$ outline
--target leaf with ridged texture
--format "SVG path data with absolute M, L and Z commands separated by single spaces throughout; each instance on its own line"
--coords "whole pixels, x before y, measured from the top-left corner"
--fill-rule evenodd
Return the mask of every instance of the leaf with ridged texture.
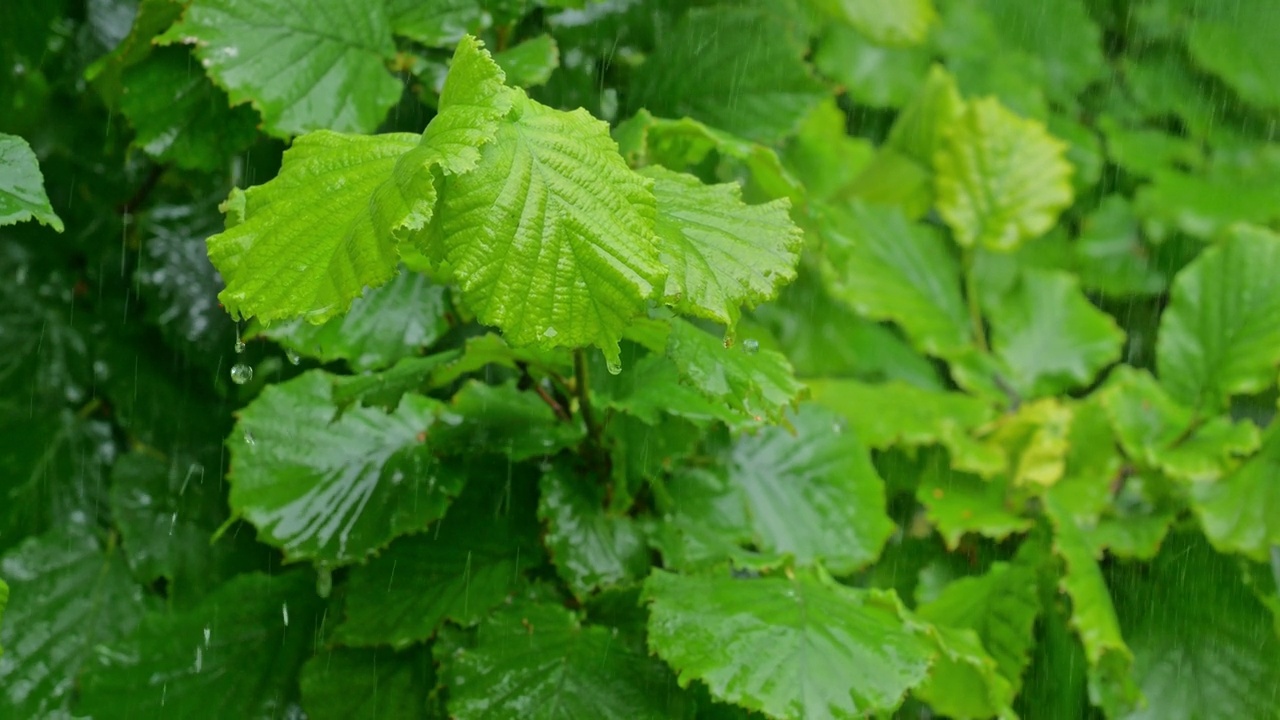
M 900 381 L 872 384 L 854 380 L 822 379 L 808 381 L 812 399 L 817 403 L 842 414 L 859 439 L 872 449 L 885 450 L 894 447 L 917 447 L 940 444 L 947 448 L 952 466 L 959 470 L 988 475 L 1004 469 L 1007 460 L 997 449 L 972 437 L 971 432 L 994 419 L 996 410 L 988 403 L 966 394 L 919 388 Z
M 231 458 L 229 503 L 234 513 L 258 527 L 260 541 L 281 549 L 288 560 L 312 559 L 335 566 L 361 561 L 399 535 L 421 531 L 441 515 L 465 482 L 465 471 L 454 464 L 443 464 L 435 458 L 430 438 L 443 404 L 419 395 L 407 395 L 391 414 L 373 408 L 349 407 L 338 418 L 332 395 L 334 377 L 312 370 L 285 383 L 269 386 L 240 413 L 240 419 L 228 442 Z
M 620 367 L 618 343 L 627 324 L 643 312 L 646 300 L 656 293 L 665 276 L 653 235 L 654 201 L 648 182 L 626 167 L 604 124 L 580 110 L 570 113 L 552 109 L 518 94 L 512 114 L 499 125 L 496 142 L 483 146 L 478 167 L 465 174 L 446 176 L 425 253 L 447 263 L 467 303 L 481 322 L 499 327 L 512 344 L 548 347 L 597 345 L 613 367 Z
M 437 523 L 422 534 L 399 538 L 369 563 L 352 568 L 345 603 L 345 618 L 335 631 L 335 640 L 351 646 L 388 645 L 399 650 L 431 638 L 446 619 L 465 626 L 480 622 L 488 612 L 521 586 L 521 572 L 542 562 L 535 506 L 533 479 L 523 472 L 515 472 L 508 496 L 506 462 L 483 467 L 468 483 L 467 488 Z
M 33 219 L 59 232 L 63 232 L 63 223 L 52 208 L 44 188 L 43 179 L 36 156 L 26 141 L 17 136 L 0 133 L 0 226 L 8 225 Z
M 250 101 L 262 116 L 265 130 L 274 136 L 287 137 L 319 129 L 360 133 L 373 133 L 402 93 L 401 82 L 391 75 L 385 64 L 394 58 L 395 46 L 383 4 L 359 8 L 341 0 L 319 0 L 302 7 L 283 0 L 195 0 L 185 11 L 181 20 L 154 40 L 159 44 L 182 43 L 191 45 L 209 76 L 227 91 L 233 106 Z
M 241 152 L 257 138 L 258 117 L 253 109 L 245 105 L 229 108 L 226 94 L 203 75 L 191 71 L 192 60 L 188 51 L 181 48 L 160 48 L 143 62 L 126 69 L 123 74 L 124 92 L 120 101 L 120 110 L 137 132 L 133 143 L 151 157 L 186 169 L 216 171 L 225 167 L 228 158 Z
M 482 720 L 520 717 L 532 720 L 554 720 L 560 718 L 597 718 L 601 720 L 664 720 L 678 716 L 674 708 L 680 701 L 669 672 L 614 629 L 599 625 L 583 625 L 578 616 L 556 603 L 520 600 L 498 609 L 481 623 L 472 642 L 455 632 L 443 633 L 433 649 L 444 685 L 449 688 L 448 707 L 450 716 L 459 720 Z
M 301 705 L 310 720 L 349 720 L 354 717 L 369 720 L 422 720 L 433 716 L 427 713 L 428 695 L 435 682 L 429 651 L 418 648 L 397 653 L 386 648 L 367 649 L 334 648 L 320 651 L 303 665 L 299 679 Z
M 389 22 L 394 33 L 431 47 L 443 47 L 458 43 L 467 33 L 474 33 L 485 28 L 490 22 L 483 3 L 473 0 L 385 0 Z
M 716 158 L 729 169 L 727 173 L 744 184 L 749 198 L 760 197 L 767 199 L 786 197 L 798 204 L 808 191 L 783 165 L 776 152 L 770 146 L 746 140 L 687 117 L 675 120 L 654 117 L 648 110 L 641 109 L 614 129 L 613 133 L 623 155 L 634 168 L 657 164 L 676 171 L 687 171 L 701 166 L 711 158 Z
M 731 328 L 736 325 L 742 306 L 753 307 L 776 296 L 782 286 L 794 280 L 804 235 L 788 216 L 789 203 L 785 198 L 759 205 L 743 204 L 738 184 L 705 185 L 695 177 L 653 165 L 640 173 L 654 181 L 653 190 L 657 206 L 655 229 L 659 239 L 660 260 L 668 269 L 663 299 L 678 312 L 714 320 Z
M 985 304 L 984 310 L 990 324 L 992 349 L 1010 371 L 1004 379 L 1025 399 L 1054 395 L 1089 385 L 1102 369 L 1120 359 L 1125 337 L 1114 319 L 1091 304 L 1081 290 L 1077 279 L 1069 273 L 1046 270 L 1025 269 L 1011 288 L 1004 292 L 997 301 Z
M 265 184 L 245 191 L 233 190 L 225 206 L 228 215 L 227 230 L 208 239 L 209 257 L 228 285 L 218 296 L 232 317 L 256 317 L 263 322 L 300 316 L 315 324 L 342 314 L 367 286 L 381 286 L 393 277 L 400 260 L 394 242 L 370 209 L 370 199 L 391 174 L 399 158 L 417 146 L 419 136 L 405 133 L 370 136 L 355 136 L 322 131 L 299 137 L 285 154 L 280 175 Z
M 1122 448 L 1131 459 L 1162 471 L 1174 478 L 1196 481 L 1209 481 L 1218 478 L 1235 464 L 1235 457 L 1247 455 L 1257 449 L 1261 439 L 1257 427 L 1249 420 L 1233 421 L 1224 415 L 1198 419 L 1195 413 L 1172 399 L 1162 386 L 1146 371 L 1123 367 L 1112 374 L 1101 392 L 1100 397 Z
M 610 511 L 605 504 L 605 488 L 592 476 L 575 472 L 569 467 L 559 466 L 543 474 L 540 484 L 538 514 L 546 528 L 545 542 L 557 572 L 577 597 L 584 598 L 597 589 L 637 583 L 649 569 L 650 559 L 645 537 L 638 524 L 626 515 Z
M 927 516 L 944 540 L 948 548 L 954 550 L 967 532 L 998 540 L 1029 530 L 1033 525 L 1032 520 L 1022 516 L 1008 498 L 1009 492 L 1007 478 L 999 477 L 989 480 L 967 473 L 955 471 L 947 464 L 946 458 L 932 452 L 926 459 L 916 492 L 917 500 L 925 507 Z
M 1280 719 L 1280 641 L 1271 612 L 1243 582 L 1237 559 L 1217 555 L 1199 536 L 1178 535 L 1169 539 L 1160 555 L 1149 565 L 1115 567 L 1112 573 L 1116 610 L 1134 655 L 1134 674 L 1148 704 L 1142 710 L 1123 716 L 1129 720 L 1191 720 L 1195 718 L 1256 718 L 1263 720 Z M 1207 579 L 1189 587 L 1189 579 Z
M 1280 355 L 1280 291 L 1280 235 L 1264 229 L 1237 225 L 1217 244 L 1205 250 L 1175 277 L 1169 305 L 1162 315 L 1157 342 L 1156 359 L 1159 379 L 1172 397 L 1190 407 L 1212 414 L 1224 409 L 1231 395 L 1256 393 L 1275 384 Z
M 82 670 L 93 662 L 92 654 L 96 645 L 113 642 L 133 631 L 146 609 L 140 587 L 133 581 L 119 549 L 103 550 L 98 541 L 82 527 L 66 523 L 49 533 L 29 538 L 0 557 L 0 573 L 12 592 L 0 630 L 0 645 L 6 650 L 0 657 L 0 717 L 13 718 L 68 717 Z
M 1063 561 L 1064 569 L 1058 584 L 1059 589 L 1070 597 L 1072 609 L 1070 623 L 1083 646 L 1088 664 L 1088 686 L 1091 703 L 1100 707 L 1110 716 L 1117 716 L 1132 710 L 1140 702 L 1141 694 L 1132 676 L 1134 656 L 1122 633 L 1106 580 L 1098 563 L 1093 546 L 1074 520 L 1059 509 L 1054 492 L 1044 497 L 1046 512 L 1054 526 L 1053 552 Z
M 848 23 L 872 41 L 886 46 L 909 46 L 921 44 L 927 37 L 930 29 L 937 19 L 937 13 L 931 0 L 904 0 L 888 3 L 877 0 L 827 0 L 838 7 L 838 11 Z
M 952 229 L 956 242 L 965 247 L 979 246 L 998 251 L 1014 251 L 1022 242 L 1039 236 L 1051 228 L 1061 211 L 1071 204 L 1073 192 L 1070 181 L 1072 167 L 1065 158 L 1066 144 L 1050 135 L 1041 123 L 1019 117 L 992 98 L 971 101 L 934 155 L 935 185 L 938 211 Z
M 791 366 L 782 354 L 771 350 L 748 351 L 745 347 L 725 348 L 723 340 L 678 317 L 672 322 L 666 350 L 668 356 L 675 364 L 682 378 L 713 401 L 725 403 L 729 408 L 750 418 L 765 417 L 780 419 L 786 407 L 801 397 L 804 386 L 795 379 Z
M 737 579 L 728 575 L 684 576 L 658 570 L 646 581 L 644 597 L 650 604 L 649 646 L 676 670 L 683 686 L 697 679 L 707 684 L 713 697 L 776 717 L 816 720 L 820 718 L 859 718 L 897 708 L 907 690 L 923 681 L 934 656 L 932 644 L 908 618 L 895 594 L 874 590 L 857 590 L 803 576 L 794 578 Z
M 829 94 L 803 61 L 804 48 L 780 29 L 767 11 L 758 8 L 717 6 L 689 10 L 673 29 L 658 36 L 658 46 L 635 76 L 633 110 L 643 107 L 659 116 L 692 118 L 755 142 L 773 143 L 795 132 L 805 115 Z
M 971 629 L 943 626 L 930 629 L 939 652 L 926 682 L 913 691 L 913 696 L 928 703 L 930 709 L 940 716 L 955 718 L 1013 717 L 1011 704 L 1016 693 L 1009 680 L 1000 673 L 995 661 L 984 647 L 979 635 Z
M 146 616 L 136 633 L 122 641 L 100 647 L 96 662 L 83 679 L 78 711 L 104 720 L 177 717 L 203 719 L 271 717 L 296 696 L 297 673 L 306 655 L 313 649 L 322 608 L 311 578 L 302 571 L 273 576 L 257 573 L 237 575 L 190 611 Z
M 1034 626 L 1041 609 L 1035 567 L 1025 562 L 1016 561 L 1011 563 L 996 562 L 982 576 L 961 578 L 947 585 L 938 596 L 918 608 L 919 617 L 936 625 L 973 630 L 996 663 L 1000 673 L 1009 683 L 1014 695 L 1020 689 L 1024 672 L 1031 660 L 1030 654 L 1035 642 Z
M 1274 49 L 1276 40 L 1280 35 L 1280 19 L 1267 7 L 1251 3 L 1218 2 L 1194 5 L 1198 15 L 1190 24 L 1187 45 L 1196 62 L 1219 77 L 1249 102 L 1273 112 L 1280 110 L 1280 68 L 1265 59 Z
M 273 324 L 262 330 L 263 334 L 285 347 L 305 356 L 325 362 L 345 359 L 354 370 L 384 369 L 434 343 L 450 329 L 448 288 L 434 283 L 422 274 L 402 269 L 400 273 L 385 285 L 372 289 L 354 301 L 346 313 L 318 325 L 299 319 Z
M 946 356 L 963 351 L 972 345 L 972 331 L 964 299 L 961 293 L 959 263 L 938 234 L 922 225 L 911 223 L 897 208 L 867 205 L 856 201 L 844 207 L 826 206 L 821 209 L 817 223 L 820 235 L 825 241 L 826 256 L 822 271 L 833 298 L 847 304 L 860 314 L 873 319 L 895 321 L 920 349 L 930 354 Z
M 1260 562 L 1267 562 L 1273 548 L 1280 547 L 1280 479 L 1280 425 L 1273 422 L 1263 441 L 1260 451 L 1235 470 L 1216 482 L 1198 483 L 1192 487 L 1192 506 L 1209 541 L 1221 552 L 1238 552 Z

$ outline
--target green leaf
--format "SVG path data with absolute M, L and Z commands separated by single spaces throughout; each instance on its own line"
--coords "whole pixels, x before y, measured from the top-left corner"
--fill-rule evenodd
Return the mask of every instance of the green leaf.
M 262 116 L 265 131 L 281 138 L 321 129 L 357 133 L 373 133 L 401 94 L 401 84 L 385 67 L 396 51 L 383 3 L 358 9 L 340 0 L 320 0 L 303 8 L 281 0 L 195 0 L 185 11 L 181 20 L 154 40 L 159 44 L 183 43 L 191 45 L 210 77 L 227 91 L 233 106 L 250 101 Z
M 1033 72 L 1046 94 L 1064 104 L 1074 103 L 1086 88 L 1109 77 L 1109 69 L 1103 50 L 1103 38 L 1101 30 L 1091 17 L 1089 4 L 1081 0 L 1052 0 L 1031 4 L 1017 0 L 990 0 L 977 4 L 983 7 L 1006 46 L 1023 52 L 1039 61 L 1039 68 L 1022 67 L 1023 73 Z
M 748 140 L 771 144 L 795 132 L 805 115 L 828 94 L 803 60 L 804 48 L 785 32 L 779 33 L 776 22 L 765 9 L 720 6 L 690 9 L 672 30 L 659 35 L 657 47 L 635 76 L 633 109 L 645 108 L 657 115 L 677 118 L 687 116 Z
M 472 0 L 433 0 L 427 4 L 420 0 L 385 0 L 388 20 L 394 33 L 431 47 L 445 47 L 459 42 L 467 33 L 474 33 L 485 28 L 491 21 L 482 3 Z
M 1052 491 L 1045 499 L 1046 511 L 1054 525 L 1054 553 L 1063 560 L 1065 568 L 1058 585 L 1072 600 L 1071 625 L 1083 645 L 1088 663 L 1088 686 L 1091 703 L 1100 707 L 1111 717 L 1128 712 L 1137 705 L 1141 696 L 1132 676 L 1134 657 L 1122 634 L 1106 581 L 1099 566 L 1092 546 L 1075 522 L 1058 509 L 1055 496 Z
M 428 693 L 434 682 L 429 653 L 419 649 L 402 652 L 393 652 L 386 649 L 354 649 L 339 648 L 321 652 L 309 659 L 302 668 L 299 681 L 302 707 L 312 720 L 346 720 L 352 718 L 366 718 L 370 720 L 416 720 L 431 716 L 423 714 L 428 705 Z
M 708 576 L 678 575 L 658 570 L 647 580 L 643 597 L 650 603 L 649 642 L 651 649 L 678 671 L 682 686 L 696 679 L 706 683 L 715 698 L 781 718 L 858 718 L 896 708 L 907 690 L 923 681 L 933 657 L 930 643 L 909 619 L 895 595 L 874 590 L 857 590 L 805 577 L 738 580 L 726 575 Z
M 956 718 L 1007 717 L 1012 715 L 1011 703 L 1015 694 L 1009 681 L 999 673 L 996 663 L 984 648 L 979 636 L 972 630 L 947 627 L 935 627 L 932 633 L 940 652 L 927 681 L 914 691 L 914 696 L 928 703 L 933 711 L 943 716 Z
M 1142 219 L 1144 231 L 1155 241 L 1167 241 L 1182 232 L 1204 241 L 1210 241 L 1236 223 L 1251 223 L 1263 226 L 1274 226 L 1280 219 L 1280 160 L 1258 152 L 1260 163 L 1253 159 L 1243 168 L 1214 162 L 1204 171 L 1190 173 L 1175 169 L 1162 169 L 1155 172 L 1150 183 L 1138 188 L 1134 202 L 1135 209 Z
M 842 414 L 858 438 L 874 450 L 884 450 L 894 447 L 918 447 L 940 444 L 947 448 L 952 466 L 959 470 L 987 475 L 1004 470 L 1007 460 L 997 449 L 974 438 L 973 431 L 995 419 L 994 409 L 986 402 L 965 394 L 917 388 L 900 381 L 872 385 L 852 380 L 816 380 L 808 383 L 815 402 Z
M 444 684 L 449 687 L 448 708 L 450 716 L 462 720 L 521 717 L 536 720 L 570 717 L 609 720 L 663 720 L 677 716 L 671 712 L 678 700 L 666 668 L 604 626 L 582 624 L 576 615 L 554 603 L 523 600 L 499 608 L 481 623 L 473 643 L 465 643 L 453 632 L 436 644 L 434 650 Z
M 1280 514 L 1275 512 L 1280 503 L 1280 426 L 1273 422 L 1266 434 L 1259 452 L 1225 477 L 1211 483 L 1198 483 L 1192 487 L 1192 508 L 1196 511 L 1205 535 L 1219 552 L 1237 552 L 1264 563 L 1270 558 L 1271 548 L 1280 546 Z
M 1187 46 L 1196 62 L 1220 77 L 1245 100 L 1272 111 L 1280 110 L 1280 68 L 1261 59 L 1273 50 L 1276 38 L 1280 36 L 1280 23 L 1275 14 L 1255 4 L 1206 3 L 1204 10 L 1190 25 Z
M 25 140 L 17 136 L 0 133 L 0 226 L 8 225 L 33 219 L 59 232 L 63 232 L 63 223 L 51 206 L 43 185 L 43 178 L 35 154 Z
M 1129 202 L 1120 195 L 1109 195 L 1100 202 L 1098 208 L 1083 220 L 1080 233 L 1075 239 L 1075 256 L 1081 284 L 1086 290 L 1101 292 L 1113 297 L 1122 298 L 1132 295 L 1145 296 L 1155 295 L 1166 291 L 1173 275 L 1159 254 L 1159 250 L 1167 248 L 1165 243 L 1155 249 L 1144 241 L 1137 216 Z
M 971 630 L 977 633 L 983 646 L 995 661 L 1002 677 L 1007 680 L 1012 691 L 1010 698 L 1021 689 L 1023 674 L 1031 660 L 1031 651 L 1035 643 L 1034 627 L 1041 610 L 1035 566 L 1030 562 L 1019 560 L 1012 563 L 995 562 L 982 576 L 961 578 L 947 585 L 938 596 L 918 608 L 918 617 L 936 625 Z
M 312 649 L 321 608 L 310 578 L 300 571 L 283 575 L 243 574 L 229 581 L 190 612 L 147 615 L 136 634 L 123 641 L 99 648 L 96 662 L 82 680 L 79 711 L 95 718 L 217 718 L 270 716 L 296 693 L 297 672 L 305 656 Z
M 94 648 L 132 633 L 146 608 L 118 549 L 103 550 L 98 541 L 81 526 L 65 523 L 47 534 L 28 538 L 0 558 L 0 569 L 12 593 L 0 631 L 0 645 L 8 650 L 0 659 L 0 716 L 17 718 L 68 717 L 69 704 L 73 701 L 82 670 L 92 665 Z
M 554 39 L 549 35 L 544 34 L 524 41 L 512 47 L 497 53 L 493 58 L 506 74 L 508 82 L 519 87 L 530 87 L 545 84 L 560 63 L 559 49 Z
M 1280 685 L 1280 642 L 1270 613 L 1242 582 L 1235 560 L 1217 555 L 1198 537 L 1183 535 L 1172 537 L 1154 563 L 1141 569 L 1122 566 L 1113 571 L 1117 614 L 1134 653 L 1134 674 L 1148 702 L 1144 710 L 1125 716 L 1132 719 L 1188 720 L 1192 718 L 1277 717 L 1276 690 Z M 1189 589 L 1188 579 L 1206 579 Z
M 1070 273 L 1027 269 L 1020 273 L 1016 283 L 1002 294 L 998 301 L 986 303 L 984 309 L 991 326 L 991 348 L 1009 370 L 1006 380 L 1024 399 L 1055 395 L 1089 385 L 1102 369 L 1120 359 L 1125 337 L 1114 319 L 1091 304 L 1081 291 L 1078 280 Z
M 709 398 L 751 418 L 761 417 L 780 418 L 786 406 L 796 402 L 804 388 L 794 377 L 791 367 L 782 354 L 769 350 L 750 352 L 744 348 L 726 348 L 720 339 L 679 318 L 672 321 L 666 352 L 677 368 L 682 378 Z
M 227 230 L 208 239 L 209 256 L 228 285 L 218 296 L 232 317 L 256 317 L 263 323 L 302 315 L 309 322 L 320 323 L 344 313 L 365 287 L 382 285 L 394 276 L 399 259 L 393 240 L 370 209 L 370 198 L 391 175 L 398 159 L 416 146 L 419 136 L 401 133 L 365 137 L 322 131 L 299 137 L 285 154 L 281 174 L 267 183 L 244 192 L 234 189 L 226 205 L 228 216 Z
M 866 317 L 879 320 L 891 320 L 899 324 L 920 349 L 930 354 L 946 356 L 961 352 L 971 346 L 971 328 L 965 303 L 960 291 L 960 266 L 941 236 L 924 226 L 912 223 L 896 208 L 873 206 L 854 201 L 845 207 L 825 206 L 819 210 L 818 226 L 821 237 L 826 241 L 826 255 L 823 273 L 832 295 Z
M 891 46 L 907 46 L 920 44 L 925 40 L 931 27 L 937 19 L 937 13 L 931 0 L 906 0 L 902 2 L 884 3 L 877 0 L 830 0 L 838 6 L 845 19 L 858 31 L 874 42 Z
M 695 177 L 653 165 L 640 173 L 654 181 L 653 190 L 657 205 L 655 229 L 659 239 L 660 262 L 668 268 L 663 299 L 679 312 L 713 320 L 731 328 L 736 325 L 742 305 L 753 307 L 776 296 L 782 286 L 794 280 L 804 235 L 788 216 L 789 202 L 784 198 L 761 205 L 745 205 L 738 184 L 705 185 Z
M 1180 272 L 1174 282 L 1169 306 L 1162 315 L 1157 344 L 1158 376 L 1173 398 L 1208 414 L 1221 410 L 1232 395 L 1255 393 L 1276 384 L 1276 369 L 1280 362 L 1280 306 L 1280 285 L 1274 281 L 1280 273 L 1280 235 L 1258 228 L 1238 226 L 1229 231 L 1220 243 L 1203 251 L 1198 258 Z
M 653 233 L 654 201 L 648 183 L 626 167 L 604 125 L 581 110 L 570 113 L 555 110 L 519 95 L 511 116 L 500 124 L 496 141 L 483 147 L 479 164 L 472 172 L 445 178 L 430 243 L 423 251 L 447 262 L 467 304 L 484 324 L 497 325 L 512 344 L 549 347 L 595 345 L 603 350 L 612 367 L 620 367 L 618 342 L 626 325 L 643 311 L 646 300 L 654 295 L 664 278 Z
M 361 561 L 399 535 L 421 531 L 440 517 L 465 480 L 461 469 L 436 461 L 429 438 L 443 406 L 435 400 L 408 394 L 393 413 L 353 406 L 337 417 L 332 395 L 333 377 L 314 370 L 282 384 L 269 386 L 241 413 L 237 427 L 228 441 L 231 458 L 229 503 L 234 513 L 257 526 L 261 541 L 282 549 L 289 561 L 309 558 L 336 565 Z
M 334 378 L 333 401 L 340 412 L 355 403 L 392 410 L 397 406 L 405 393 L 422 388 L 444 367 L 459 360 L 462 354 L 459 350 L 452 350 L 421 357 L 409 357 L 403 358 L 386 371 Z
M 926 508 L 927 516 L 944 540 L 948 548 L 955 550 L 964 534 L 972 532 L 985 537 L 999 540 L 1030 529 L 1033 523 L 1029 518 L 1024 517 L 1008 496 L 1008 480 L 1002 476 L 989 481 L 971 474 L 953 471 L 947 464 L 946 457 L 931 452 L 926 458 L 916 493 L 917 500 Z
M 1197 481 L 1215 480 L 1232 466 L 1234 457 L 1249 454 L 1259 446 L 1259 434 L 1255 425 L 1247 421 L 1233 422 L 1223 415 L 1200 420 L 1195 413 L 1173 400 L 1148 372 L 1125 367 L 1117 370 L 1108 381 L 1100 396 L 1122 447 L 1129 457 L 1149 467 L 1160 469 L 1172 477 Z
M 0 580 L 0 625 L 2 625 L 4 608 L 7 604 L 9 597 L 9 589 L 6 583 L 2 580 Z M 0 655 L 3 655 L 3 646 L 0 646 Z
M 191 71 L 192 61 L 189 51 L 179 48 L 156 49 L 147 60 L 126 69 L 122 77 L 124 89 L 119 108 L 137 132 L 133 143 L 154 159 L 188 169 L 218 171 L 226 165 L 228 157 L 242 152 L 257 136 L 258 115 L 248 105 L 229 108 L 226 94 L 202 75 Z
M 558 573 L 577 597 L 583 598 L 595 590 L 638 582 L 649 569 L 650 561 L 645 538 L 638 525 L 630 517 L 612 512 L 605 507 L 605 488 L 592 474 L 577 472 L 562 465 L 542 474 L 538 514 L 546 528 L 545 543 Z
M 603 405 L 626 413 L 651 425 L 658 425 L 669 415 L 687 419 L 697 423 L 722 422 L 734 427 L 759 425 L 756 420 L 746 418 L 732 409 L 720 397 L 710 397 L 699 389 L 684 382 L 675 364 L 662 355 L 649 355 L 642 358 L 620 376 L 609 376 L 613 380 L 597 391 L 596 399 Z
M 857 177 L 875 156 L 875 148 L 867 138 L 853 137 L 846 132 L 847 117 L 833 97 L 816 106 L 808 115 L 796 135 L 788 140 L 782 151 L 784 166 L 802 182 L 808 198 L 812 200 L 828 200 Z
M 927 49 L 890 47 L 868 40 L 864 34 L 852 28 L 841 25 L 832 25 L 823 33 L 812 61 L 821 72 L 842 84 L 851 98 L 861 104 L 874 107 L 895 108 L 902 107 L 910 101 L 928 70 L 930 58 Z
M 958 122 L 940 146 L 934 159 L 937 209 L 951 228 L 958 243 L 965 247 L 978 246 L 999 251 L 1012 251 L 1025 241 L 1041 235 L 1052 227 L 1058 216 L 1072 202 L 1071 165 L 1065 160 L 1066 144 L 1049 135 L 1041 123 L 1019 117 L 992 98 L 971 101 Z
M 343 359 L 355 370 L 383 369 L 432 345 L 450 329 L 448 288 L 434 283 L 420 273 L 403 270 L 387 284 L 371 290 L 355 300 L 345 314 L 317 326 L 301 318 L 263 328 L 262 334 L 298 353 L 325 362 Z
M 434 440 L 445 452 L 460 451 L 469 453 L 468 447 L 478 447 L 505 455 L 513 461 L 552 456 L 579 443 L 586 432 L 582 422 L 563 420 L 535 392 L 518 390 L 515 380 L 496 385 L 472 380 L 465 383 L 449 404 L 450 416 L 445 418 L 447 426 L 435 431 Z
M 501 465 L 483 465 L 442 519 L 425 533 L 400 538 L 368 563 L 352 568 L 347 589 L 345 620 L 336 628 L 335 639 L 344 644 L 356 646 L 388 645 L 399 650 L 432 637 L 445 620 L 472 626 L 520 586 L 521 571 L 537 565 L 541 559 L 533 495 L 534 483 L 525 471 L 513 474 L 511 487 L 506 487 L 507 473 Z

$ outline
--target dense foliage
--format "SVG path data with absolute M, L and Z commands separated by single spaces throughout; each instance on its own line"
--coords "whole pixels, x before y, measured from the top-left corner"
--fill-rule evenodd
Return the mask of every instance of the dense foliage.
M 0 718 L 779 718 L 936 717 L 1280 718 L 1280 424 L 1275 423 L 1280 343 L 1280 79 L 1280 12 L 1240 0 L 310 0 L 51 0 L 7 4 L 0 14 L 0 581 Z

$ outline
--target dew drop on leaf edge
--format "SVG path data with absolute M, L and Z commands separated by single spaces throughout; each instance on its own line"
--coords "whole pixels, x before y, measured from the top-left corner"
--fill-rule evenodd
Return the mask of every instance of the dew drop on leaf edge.
M 250 381 L 253 376 L 253 369 L 249 365 L 242 363 L 236 363 L 230 370 L 230 376 L 232 381 L 238 385 L 242 385 Z

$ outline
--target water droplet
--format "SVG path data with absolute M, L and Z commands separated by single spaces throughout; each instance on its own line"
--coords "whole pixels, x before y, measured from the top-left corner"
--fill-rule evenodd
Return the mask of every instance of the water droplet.
M 171 517 L 171 521 L 169 531 L 169 536 L 173 536 L 176 524 L 177 513 L 175 511 Z
M 622 365 L 620 359 L 610 358 L 606 360 L 606 367 L 608 372 L 612 375 L 619 375 L 622 370 Z
M 287 603 L 282 603 L 282 614 L 284 626 L 288 627 L 289 621 L 289 617 Z
M 760 345 L 758 341 L 754 339 L 748 339 L 743 341 L 742 346 L 744 352 L 750 355 L 755 354 L 760 350 Z
M 248 365 L 241 363 L 237 363 L 230 369 L 230 375 L 233 382 L 237 384 L 242 385 L 250 381 L 253 376 L 253 369 Z
M 203 653 L 201 647 L 196 647 L 196 655 L 194 667 L 194 671 L 197 673 L 201 673 L 203 662 Z
M 287 359 L 291 364 L 296 366 L 300 364 L 301 359 L 299 354 L 295 350 L 291 349 L 286 349 L 285 353 Z
M 235 342 L 234 349 L 237 354 L 243 353 L 246 347 L 246 345 L 238 336 Z
M 254 437 L 250 431 L 246 430 L 244 433 L 244 440 L 247 445 L 252 446 L 256 446 L 256 441 Z
M 553 327 L 547 327 L 542 334 L 545 337 L 549 339 L 556 337 L 558 335 L 558 331 Z
M 203 628 L 203 632 L 205 647 L 209 646 L 211 639 L 211 628 L 207 625 Z
M 321 565 L 316 568 L 317 573 L 316 590 L 318 596 L 323 599 L 327 599 L 331 593 L 332 587 L 332 575 L 331 571 L 328 567 Z M 286 626 L 287 624 L 287 610 L 286 612 Z

